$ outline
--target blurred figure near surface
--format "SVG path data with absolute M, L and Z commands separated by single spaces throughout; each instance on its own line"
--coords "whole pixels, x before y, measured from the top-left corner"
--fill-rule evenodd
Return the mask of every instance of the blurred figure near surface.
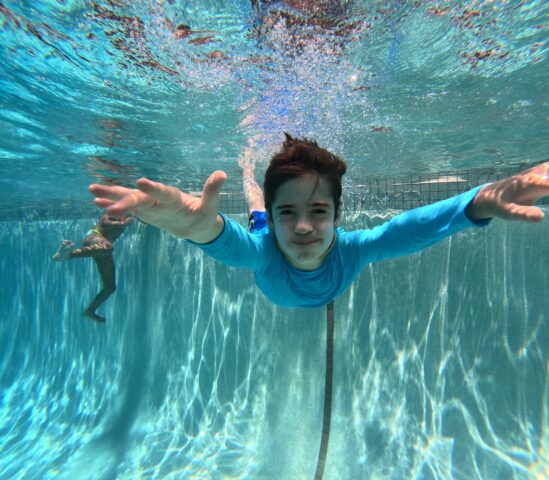
M 91 257 L 95 261 L 102 283 L 102 289 L 84 311 L 84 315 L 97 322 L 103 323 L 107 320 L 95 312 L 113 293 L 116 287 L 114 259 L 112 254 L 113 244 L 130 224 L 134 223 L 134 217 L 124 217 L 117 219 L 104 214 L 96 225 L 88 231 L 82 242 L 82 247 L 74 249 L 75 243 L 70 240 L 64 240 L 53 257 L 53 261 L 64 261 L 78 258 Z

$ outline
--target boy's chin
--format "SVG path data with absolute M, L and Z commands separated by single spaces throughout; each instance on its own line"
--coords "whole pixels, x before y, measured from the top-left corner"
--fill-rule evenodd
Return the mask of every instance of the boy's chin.
M 304 270 L 313 270 L 319 267 L 322 263 L 318 255 L 300 255 L 298 256 L 290 257 L 291 264 L 297 268 Z

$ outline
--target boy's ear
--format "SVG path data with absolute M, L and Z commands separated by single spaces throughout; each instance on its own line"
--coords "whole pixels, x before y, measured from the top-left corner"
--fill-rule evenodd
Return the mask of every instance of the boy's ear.
M 339 227 L 340 220 L 341 206 L 338 206 L 337 210 L 335 215 L 334 224 L 335 227 Z
M 269 229 L 272 232 L 274 232 L 274 225 L 271 216 L 269 212 L 267 212 L 267 221 Z

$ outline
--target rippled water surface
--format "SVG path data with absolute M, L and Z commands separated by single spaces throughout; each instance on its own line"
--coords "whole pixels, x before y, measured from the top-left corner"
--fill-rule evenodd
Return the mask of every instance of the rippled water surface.
M 45 198 L 85 198 L 85 186 L 96 177 L 128 183 L 143 175 L 197 190 L 212 168 L 223 168 L 230 173 L 229 191 L 241 189 L 236 159 L 251 135 L 262 136 L 256 161 L 265 162 L 286 131 L 307 136 L 343 155 L 351 163 L 349 184 L 366 175 L 434 172 L 547 158 L 548 5 L 544 2 L 311 2 L 227 2 L 50 0 L 41 2 L 3 0 L 0 6 L 0 120 L 1 200 L 39 201 Z

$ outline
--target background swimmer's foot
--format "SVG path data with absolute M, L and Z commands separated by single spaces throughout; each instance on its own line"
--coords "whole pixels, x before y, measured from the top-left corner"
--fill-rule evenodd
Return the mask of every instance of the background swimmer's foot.
M 98 315 L 94 312 L 88 308 L 83 313 L 84 315 L 93 320 L 99 323 L 105 323 L 106 321 L 105 317 L 102 317 Z
M 72 250 L 75 245 L 75 243 L 69 240 L 64 240 L 56 253 L 54 254 L 53 259 L 55 261 L 62 261 L 67 259 L 72 251 Z

